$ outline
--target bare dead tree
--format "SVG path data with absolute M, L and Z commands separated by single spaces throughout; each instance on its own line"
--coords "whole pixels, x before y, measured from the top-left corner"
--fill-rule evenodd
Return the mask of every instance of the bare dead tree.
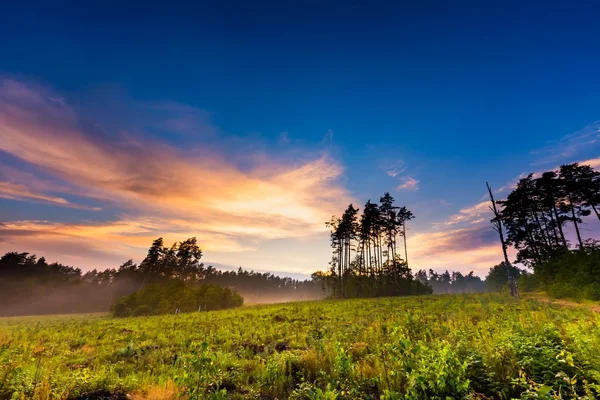
M 504 236 L 500 212 L 498 211 L 491 187 L 487 181 L 486 184 L 492 205 L 488 208 L 494 213 L 494 217 L 491 221 L 494 229 L 498 232 L 502 248 L 504 259 L 507 267 L 508 281 L 510 287 L 511 295 L 518 297 L 518 291 L 517 287 L 516 282 L 511 275 L 510 270 L 511 264 L 508 258 L 507 251 L 507 245 Z

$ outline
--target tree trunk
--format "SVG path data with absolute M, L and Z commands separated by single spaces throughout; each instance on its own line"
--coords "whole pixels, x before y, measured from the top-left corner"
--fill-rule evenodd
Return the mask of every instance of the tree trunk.
M 575 209 L 572 202 L 570 194 L 568 197 L 574 226 L 575 227 L 576 233 L 580 247 L 580 251 L 581 249 L 583 252 L 584 246 L 579 229 L 575 212 Z
M 553 204 L 553 210 L 557 221 L 557 226 L 559 230 L 563 244 L 566 250 L 567 248 L 568 250 L 568 244 L 562 228 L 562 223 L 561 223 L 559 214 L 555 204 Z
M 543 227 L 542 227 L 538 217 L 537 212 L 533 211 L 532 210 L 532 214 L 537 226 L 539 230 L 543 241 L 546 245 L 547 248 L 550 248 L 550 243 L 545 231 Z
M 404 221 L 402 225 L 403 227 L 403 236 L 405 255 L 405 260 L 407 268 L 408 268 L 408 261 L 407 248 L 406 229 L 405 223 Z
M 593 210 L 597 216 L 597 217 L 600 221 L 600 215 L 594 204 L 591 204 L 591 206 Z
M 526 221 L 524 225 L 526 232 L 528 238 L 529 246 L 534 254 L 537 263 L 540 264 L 541 262 L 541 256 L 531 230 L 531 228 L 527 222 Z
M 552 210 L 550 210 L 549 213 L 550 220 L 552 227 L 552 231 L 554 239 L 554 242 L 558 248 L 561 246 L 559 235 L 557 228 L 557 221 L 555 221 L 554 216 Z
M 570 210 L 571 210 L 572 220 L 575 228 L 578 241 L 580 246 L 580 250 L 584 250 L 584 247 L 579 228 L 575 211 L 575 208 L 573 204 L 572 198 L 570 192 L 567 197 L 568 197 Z

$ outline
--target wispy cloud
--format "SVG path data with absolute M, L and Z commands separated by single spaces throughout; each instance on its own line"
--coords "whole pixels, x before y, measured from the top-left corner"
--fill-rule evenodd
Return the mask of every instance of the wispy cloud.
M 75 196 L 77 195 L 71 187 L 59 184 L 46 179 L 42 179 L 31 173 L 0 163 L 0 198 L 25 201 L 39 203 L 45 203 L 63 207 L 95 211 L 101 211 L 100 207 L 74 203 L 61 196 L 55 195 L 55 193 L 67 194 Z
M 572 162 L 584 158 L 586 154 L 595 153 L 597 154 L 600 149 L 600 120 L 588 125 L 582 129 L 574 133 L 567 135 L 556 141 L 549 142 L 545 147 L 533 151 L 532 153 L 536 158 L 532 165 L 558 164 L 562 164 L 566 162 Z
M 397 190 L 416 191 L 419 189 L 419 180 L 409 176 L 408 176 L 401 178 L 402 183 L 398 187 L 397 185 Z
M 397 162 L 386 171 L 386 174 L 391 177 L 394 178 L 402 174 L 407 168 L 403 160 L 398 160 Z
M 99 211 L 102 209 L 98 207 L 91 207 L 83 205 L 75 204 L 61 197 L 49 195 L 33 191 L 24 185 L 0 181 L 0 198 L 15 200 L 20 200 L 47 203 L 54 205 L 71 208 L 95 211 Z
M 462 209 L 457 213 L 449 216 L 446 220 L 432 224 L 435 227 L 448 227 L 464 223 L 473 224 L 488 220 L 492 217 L 490 207 L 490 201 L 484 201 Z
M 403 190 L 408 191 L 417 191 L 419 188 L 419 180 L 412 176 L 405 174 L 408 168 L 403 160 L 398 160 L 385 169 L 385 173 L 390 177 L 396 180 L 401 182 L 401 184 L 396 186 L 396 190 L 401 191 Z

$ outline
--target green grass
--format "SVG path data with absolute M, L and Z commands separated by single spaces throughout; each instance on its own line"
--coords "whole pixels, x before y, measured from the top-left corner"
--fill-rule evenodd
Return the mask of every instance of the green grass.
M 290 303 L 248 307 L 224 311 L 119 319 L 98 315 L 4 318 L 0 322 L 0 398 L 65 399 L 100 389 L 116 394 L 129 393 L 135 398 L 246 399 L 358 399 L 535 398 L 595 398 L 600 389 L 600 315 L 587 308 L 563 307 L 531 299 L 519 300 L 496 294 L 461 295 Z

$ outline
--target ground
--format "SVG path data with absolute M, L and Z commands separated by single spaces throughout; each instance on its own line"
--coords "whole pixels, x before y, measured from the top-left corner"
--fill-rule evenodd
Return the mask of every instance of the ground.
M 161 316 L 118 319 L 103 315 L 82 315 L 8 318 L 0 319 L 0 398 L 47 399 L 107 398 L 166 399 L 183 397 L 190 399 L 353 399 L 500 398 L 594 398 L 600 391 L 600 316 L 587 306 L 554 304 L 530 298 L 517 300 L 502 294 L 472 294 L 416 297 L 304 302 L 245 307 L 233 310 Z

